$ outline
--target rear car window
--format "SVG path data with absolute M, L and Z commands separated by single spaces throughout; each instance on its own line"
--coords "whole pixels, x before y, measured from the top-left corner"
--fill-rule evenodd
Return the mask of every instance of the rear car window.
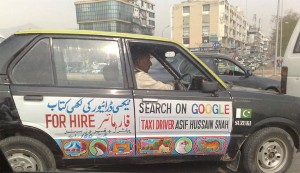
M 49 39 L 44 39 L 42 40 L 41 40 L 30 49 L 25 55 L 16 65 L 13 69 L 12 74 L 12 76 L 14 83 L 19 84 L 30 84 L 49 85 L 53 85 L 54 83 L 53 73 L 52 66 Z
M 54 55 L 55 65 L 57 76 L 58 86 L 70 86 L 106 88 L 106 87 L 115 88 L 123 88 L 124 86 L 123 78 L 121 70 L 121 63 L 118 43 L 117 41 L 99 40 L 70 39 L 69 39 L 53 39 L 53 49 Z

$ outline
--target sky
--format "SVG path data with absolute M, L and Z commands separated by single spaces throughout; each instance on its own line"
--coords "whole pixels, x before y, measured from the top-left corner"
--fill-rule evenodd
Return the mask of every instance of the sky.
M 78 29 L 78 25 L 76 21 L 75 0 L 0 0 L 0 33 L 6 37 L 19 29 L 29 29 L 32 27 L 43 29 Z M 277 0 L 227 0 L 231 4 L 240 7 L 245 13 L 250 23 L 253 23 L 253 14 L 257 14 L 257 22 L 260 17 L 261 19 L 262 30 L 267 36 L 271 30 L 270 20 L 272 15 L 276 15 L 277 11 Z M 170 32 L 171 28 L 169 27 L 170 23 L 170 7 L 174 4 L 183 2 L 180 0 L 150 0 L 149 1 L 155 3 L 156 23 L 155 35 L 158 36 L 170 37 Z M 296 12 L 300 12 L 300 0 L 284 0 L 283 7 L 285 13 L 289 8 Z M 1 33 L 4 29 L 9 30 L 9 32 Z M 26 25 L 25 28 L 19 26 L 23 26 Z

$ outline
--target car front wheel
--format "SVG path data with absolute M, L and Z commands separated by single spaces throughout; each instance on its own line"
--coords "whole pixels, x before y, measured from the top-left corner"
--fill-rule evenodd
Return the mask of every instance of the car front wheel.
M 13 136 L 15 137 L 10 137 L 0 141 L 0 146 L 12 168 L 15 172 L 19 172 L 50 171 L 55 171 L 56 169 L 56 164 L 55 159 L 52 153 L 47 146 L 37 140 L 28 137 L 18 136 Z
M 279 128 L 271 127 L 269 128 L 265 128 L 260 130 L 256 132 L 248 138 L 244 146 L 243 147 L 242 156 L 244 167 L 248 172 L 255 173 L 279 173 L 284 172 L 288 169 L 291 164 L 293 157 L 294 152 L 293 143 L 291 136 L 287 132 Z

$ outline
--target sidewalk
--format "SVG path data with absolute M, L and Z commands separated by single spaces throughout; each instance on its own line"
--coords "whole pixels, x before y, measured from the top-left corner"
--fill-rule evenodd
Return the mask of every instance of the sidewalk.
M 260 67 L 252 73 L 254 74 L 255 74 L 255 75 L 264 77 L 273 79 L 277 80 L 281 80 L 281 68 L 279 67 L 276 68 L 276 72 L 277 72 L 275 76 L 274 73 L 274 68 L 273 64 L 269 64 L 271 63 L 267 64 L 267 65 L 263 67 Z

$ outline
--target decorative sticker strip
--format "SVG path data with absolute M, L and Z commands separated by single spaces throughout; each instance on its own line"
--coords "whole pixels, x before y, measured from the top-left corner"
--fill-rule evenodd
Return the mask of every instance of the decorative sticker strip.
M 108 155 L 111 156 L 134 156 L 134 150 L 135 146 L 134 143 L 134 139 L 108 139 L 109 147 L 109 151 Z
M 174 155 L 197 155 L 224 154 L 226 153 L 230 139 L 230 137 L 225 136 L 209 136 L 205 137 L 176 137 L 172 138 L 168 137 L 161 137 L 157 138 L 153 137 L 149 138 L 137 138 L 137 146 L 136 155 L 163 155 L 167 154 Z
M 112 157 L 135 156 L 157 155 L 206 155 L 217 154 L 221 155 L 226 153 L 230 140 L 230 136 L 208 136 L 204 137 L 152 137 L 138 138 L 136 148 L 136 155 L 135 154 L 135 147 L 134 138 L 120 138 L 106 139 L 91 139 L 87 140 L 79 139 L 56 139 L 56 141 L 60 147 L 62 151 L 65 158 L 91 158 Z
M 174 140 L 171 138 L 140 138 L 142 139 L 138 140 L 137 147 L 137 154 L 146 155 L 150 155 L 167 154 L 171 154 L 174 147 Z
M 229 142 L 229 137 L 200 137 L 198 138 L 197 138 L 194 144 L 194 150 L 195 154 L 207 155 L 210 154 L 225 154 L 227 150 Z
M 101 156 L 107 156 L 107 150 L 108 146 L 106 141 L 104 140 L 99 139 L 91 141 L 89 149 L 91 154 L 94 156 L 98 157 Z
M 78 140 L 73 139 L 75 140 L 62 140 L 62 149 L 64 156 L 64 157 L 69 158 L 73 158 L 88 157 L 89 153 L 88 150 L 90 142 L 90 141 L 78 139 Z
M 184 138 L 180 138 L 176 141 L 175 146 L 175 151 L 180 154 L 185 154 L 189 153 L 192 149 L 193 145 L 193 143 L 191 139 L 186 137 L 182 137 Z

